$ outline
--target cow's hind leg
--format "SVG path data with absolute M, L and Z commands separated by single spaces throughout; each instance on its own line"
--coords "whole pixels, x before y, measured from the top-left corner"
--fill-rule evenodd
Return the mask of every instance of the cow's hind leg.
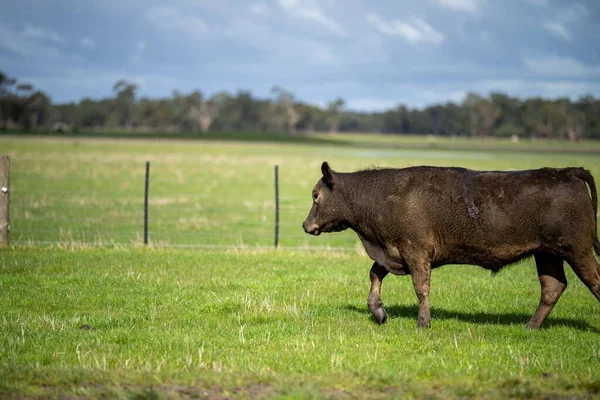
M 419 308 L 417 322 L 417 327 L 422 328 L 429 328 L 431 319 L 429 298 L 431 270 L 430 264 L 423 262 L 421 263 L 413 264 L 411 271 L 414 289 L 419 302 Z
M 368 297 L 368 305 L 371 312 L 379 324 L 386 322 L 387 314 L 381 301 L 381 287 L 382 281 L 388 272 L 385 268 L 376 262 L 375 261 L 370 271 L 370 278 L 371 284 L 370 293 Z
M 563 260 L 559 257 L 548 254 L 536 254 L 535 257 L 537 270 L 541 287 L 541 298 L 538 307 L 536 311 L 527 324 L 527 328 L 536 329 L 540 328 L 546 318 L 550 313 L 567 286 L 567 282 L 564 271 Z
M 567 261 L 581 281 L 585 284 L 595 297 L 600 301 L 600 267 L 591 251 L 584 256 L 567 259 Z

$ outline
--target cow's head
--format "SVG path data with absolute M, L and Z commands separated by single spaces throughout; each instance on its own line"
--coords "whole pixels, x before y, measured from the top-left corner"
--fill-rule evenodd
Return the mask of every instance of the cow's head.
M 323 176 L 317 183 L 312 191 L 312 207 L 306 219 L 303 224 L 303 228 L 306 233 L 316 236 L 323 232 L 338 232 L 348 228 L 347 218 L 348 212 L 348 208 L 347 203 L 339 187 L 339 183 L 335 173 L 329 166 L 327 162 L 323 162 L 321 169 Z

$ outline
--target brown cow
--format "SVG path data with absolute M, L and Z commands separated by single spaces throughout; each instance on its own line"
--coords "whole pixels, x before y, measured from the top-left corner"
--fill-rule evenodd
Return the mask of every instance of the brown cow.
M 314 235 L 351 229 L 357 233 L 370 257 L 375 261 L 370 272 L 371 288 L 368 300 L 369 309 L 379 323 L 385 322 L 387 315 L 382 305 L 380 296 L 382 279 L 389 273 L 400 275 L 411 274 L 419 304 L 418 327 L 430 326 L 429 292 L 431 269 L 447 264 L 473 264 L 496 272 L 507 265 L 534 255 L 541 287 L 541 299 L 537 310 L 527 324 L 528 328 L 539 328 L 553 308 L 567 285 L 563 264 L 565 260 L 600 302 L 600 268 L 593 253 L 600 254 L 600 245 L 597 235 L 597 194 L 593 176 L 583 168 L 548 168 L 511 172 L 470 170 L 462 168 L 420 166 L 401 169 L 372 169 L 349 173 L 334 172 L 325 161 L 321 166 L 322 176 L 312 191 L 313 205 L 303 225 L 305 232 Z

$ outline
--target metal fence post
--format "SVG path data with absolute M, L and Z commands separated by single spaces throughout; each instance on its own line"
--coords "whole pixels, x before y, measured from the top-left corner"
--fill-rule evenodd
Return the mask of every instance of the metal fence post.
M 149 183 L 149 177 L 150 163 L 148 160 L 146 163 L 145 184 L 144 207 L 144 245 L 148 247 L 148 205 Z
M 279 216 L 280 218 L 279 211 L 279 193 L 278 170 L 278 165 L 275 165 L 275 170 L 274 168 L 275 176 L 275 238 L 274 243 L 276 250 L 279 246 Z

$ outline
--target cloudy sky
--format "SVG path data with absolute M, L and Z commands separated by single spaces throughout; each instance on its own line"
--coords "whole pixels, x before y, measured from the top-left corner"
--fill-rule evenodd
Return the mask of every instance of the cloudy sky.
M 174 88 L 186 93 L 196 88 L 209 95 L 219 91 L 251 90 L 256 97 L 268 97 L 272 86 L 279 85 L 291 91 L 302 101 L 324 104 L 339 96 L 345 99 L 349 108 L 364 110 L 380 110 L 402 103 L 418 107 L 447 100 L 460 101 L 468 91 L 486 94 L 494 90 L 517 96 L 572 97 L 588 94 L 600 97 L 600 0 L 571 0 L 231 0 L 8 0 L 3 3 L 0 18 L 0 70 L 42 89 L 58 102 L 110 96 L 113 83 L 122 78 L 139 83 L 141 96 L 160 97 L 170 96 Z

